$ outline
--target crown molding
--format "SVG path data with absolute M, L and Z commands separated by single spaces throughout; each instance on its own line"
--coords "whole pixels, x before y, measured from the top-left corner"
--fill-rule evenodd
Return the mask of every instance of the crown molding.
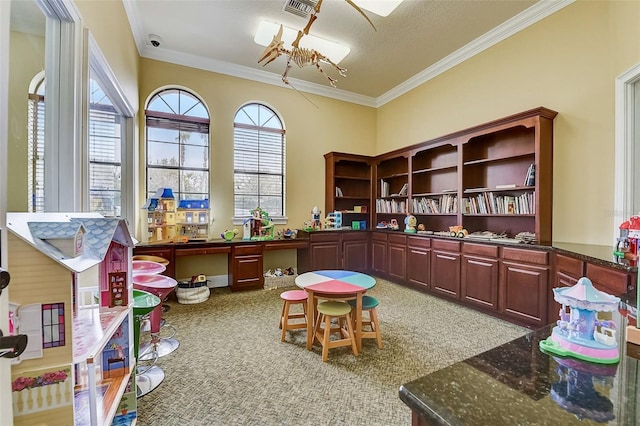
M 323 85 L 290 78 L 291 86 L 295 90 L 375 108 L 382 106 L 500 42 L 575 2 L 577 0 L 542 0 L 422 71 L 377 98 L 366 96 Z M 150 46 L 147 42 L 147 36 L 142 29 L 141 22 L 135 2 L 130 0 L 122 0 L 140 56 L 147 58 L 181 65 L 286 88 L 288 86 L 282 82 L 281 75 L 270 72 L 233 64 L 218 60 Z
M 575 2 L 575 0 L 542 0 L 534 5 L 459 49 L 382 95 L 376 99 L 376 108 L 381 106 L 395 99 L 452 68 L 513 35 L 536 23 L 550 15 Z

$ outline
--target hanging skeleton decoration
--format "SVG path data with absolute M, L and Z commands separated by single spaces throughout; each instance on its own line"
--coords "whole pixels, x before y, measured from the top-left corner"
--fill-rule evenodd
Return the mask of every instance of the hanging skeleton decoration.
M 292 44 L 292 50 L 285 49 L 282 39 L 283 29 L 282 25 L 270 44 L 264 51 L 257 63 L 264 61 L 263 66 L 265 66 L 283 54 L 287 56 L 287 63 L 286 68 L 282 76 L 282 81 L 289 86 L 288 74 L 294 63 L 300 68 L 311 65 L 315 66 L 329 81 L 332 87 L 336 87 L 337 80 L 326 73 L 321 66 L 320 62 L 327 63 L 334 67 L 340 76 L 345 77 L 347 70 L 341 67 L 319 52 L 313 49 L 300 48 L 299 43 L 303 36 L 308 34 L 313 23 L 317 19 L 317 15 L 320 11 L 323 0 L 319 0 L 313 10 L 305 28 L 299 31 L 296 38 Z M 344 0 L 354 8 L 367 20 L 374 30 L 376 30 L 375 26 L 363 11 L 355 4 L 350 0 Z

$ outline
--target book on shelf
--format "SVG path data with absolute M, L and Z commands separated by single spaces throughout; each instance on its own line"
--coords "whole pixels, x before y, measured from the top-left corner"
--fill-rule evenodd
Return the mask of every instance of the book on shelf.
M 534 186 L 535 184 L 535 164 L 531 163 L 529 167 L 526 174 L 524 182 L 524 186 Z
M 389 195 L 389 183 L 387 182 L 383 179 L 381 179 L 380 186 L 381 191 L 380 194 L 381 197 L 388 197 Z
M 335 191 L 335 196 L 338 197 L 343 197 L 343 193 L 340 187 L 336 186 Z
M 407 195 L 408 191 L 408 183 L 404 183 L 404 184 L 401 189 L 398 195 L 403 196 Z
M 508 189 L 515 188 L 518 186 L 514 183 L 509 183 L 511 184 L 502 184 L 496 185 L 496 189 Z

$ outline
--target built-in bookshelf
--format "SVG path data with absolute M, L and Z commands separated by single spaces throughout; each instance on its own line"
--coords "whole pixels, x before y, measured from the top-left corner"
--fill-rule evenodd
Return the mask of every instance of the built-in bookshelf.
M 343 226 L 351 226 L 354 221 L 359 223 L 357 229 L 366 229 L 371 227 L 372 205 L 372 192 L 371 188 L 372 174 L 371 157 L 332 152 L 325 154 L 325 207 L 328 213 L 334 211 L 342 211 L 342 220 Z
M 551 243 L 553 171 L 553 122 L 557 112 L 540 107 L 460 131 L 428 141 L 374 157 L 357 156 L 356 162 L 370 165 L 371 183 L 366 188 L 373 189 L 371 198 L 375 203 L 371 221 L 375 223 L 396 221 L 403 225 L 406 214 L 412 213 L 427 231 L 447 231 L 449 227 L 461 225 L 470 232 L 490 231 L 511 237 L 523 232 L 534 234 L 539 243 Z M 350 176 L 348 169 L 360 169 L 352 164 L 341 172 L 327 177 L 331 194 L 327 193 L 327 206 L 335 205 L 337 198 L 334 193 L 337 180 L 343 182 Z M 328 163 L 326 173 L 334 173 Z

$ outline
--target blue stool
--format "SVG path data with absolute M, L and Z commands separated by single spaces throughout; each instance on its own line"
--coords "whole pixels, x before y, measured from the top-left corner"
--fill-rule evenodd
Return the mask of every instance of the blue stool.
M 377 345 L 379 349 L 383 348 L 382 340 L 376 308 L 379 304 L 379 300 L 373 296 L 363 295 L 362 300 L 362 312 L 368 312 L 368 319 L 362 318 L 362 338 L 375 338 L 377 341 Z M 356 304 L 356 300 L 349 300 L 348 303 L 355 308 Z M 364 329 L 365 326 L 369 326 L 370 330 L 366 331 Z

